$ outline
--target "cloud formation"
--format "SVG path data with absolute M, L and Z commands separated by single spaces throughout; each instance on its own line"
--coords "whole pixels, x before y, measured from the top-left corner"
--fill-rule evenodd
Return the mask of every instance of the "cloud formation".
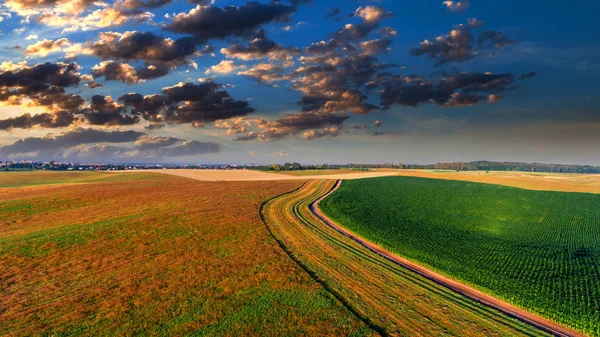
M 468 1 L 443 1 L 443 5 L 447 7 L 445 8 L 449 11 L 461 13 L 465 12 L 470 6 L 470 2 Z
M 141 160 L 159 160 L 166 158 L 189 156 L 220 152 L 220 144 L 211 142 L 187 141 L 170 137 L 154 137 L 142 132 L 132 131 L 105 131 L 88 128 L 79 128 L 56 135 L 49 134 L 43 137 L 28 137 L 0 147 L 0 154 L 12 158 L 47 158 L 52 159 L 61 158 L 65 159 L 112 160 L 122 161 Z M 116 146 L 112 144 L 123 144 L 128 142 L 131 146 Z
M 169 124 L 191 124 L 195 127 L 221 120 L 248 115 L 254 111 L 247 102 L 234 100 L 227 91 L 223 90 L 221 85 L 206 78 L 202 83 L 198 84 L 187 82 L 182 82 L 172 86 L 163 88 L 162 94 L 143 96 L 137 93 L 125 94 L 118 99 L 129 111 L 133 116 L 140 116 L 149 121 L 156 123 L 165 122 Z
M 284 47 L 267 38 L 262 32 L 258 37 L 249 42 L 248 46 L 244 46 L 240 44 L 235 44 L 226 48 L 222 48 L 220 52 L 229 58 L 235 58 L 243 60 L 252 60 L 264 58 L 268 58 L 272 60 L 288 60 L 292 59 L 294 55 L 299 55 L 301 52 L 299 48 L 293 47 Z
M 242 141 L 256 140 L 265 142 L 281 140 L 291 136 L 301 135 L 304 139 L 314 139 L 328 136 L 333 137 L 337 136 L 342 124 L 350 117 L 345 115 L 336 114 L 313 112 L 305 112 L 296 114 L 286 115 L 274 120 L 259 119 L 254 121 L 257 127 L 260 131 L 256 132 L 252 131 L 242 136 L 237 137 L 235 140 Z
M 438 66 L 449 63 L 458 63 L 468 61 L 474 59 L 480 52 L 481 48 L 493 46 L 497 48 L 502 48 L 516 43 L 516 41 L 507 38 L 505 34 L 493 31 L 486 31 L 477 38 L 477 46 L 475 43 L 475 38 L 473 30 L 480 27 L 484 23 L 470 20 L 468 25 L 461 24 L 456 26 L 445 36 L 439 36 L 431 41 L 427 39 L 420 43 L 419 48 L 410 49 L 410 53 L 415 56 L 421 56 L 426 55 L 431 59 L 436 61 L 435 65 Z
M 402 46 L 395 44 L 398 33 L 394 27 L 393 13 L 377 4 L 330 9 L 325 16 L 343 22 L 327 32 L 311 23 L 291 21 L 309 0 L 252 1 L 226 6 L 211 0 L 188 0 L 194 7 L 181 13 L 172 14 L 173 0 L 119 0 L 112 2 L 85 0 L 7 0 L 4 5 L 23 22 L 48 29 L 17 29 L 12 33 L 28 42 L 23 48 L 17 46 L 10 52 L 21 52 L 29 62 L 51 56 L 68 61 L 36 64 L 14 59 L 0 63 L 0 105 L 37 109 L 15 116 L 0 118 L 0 131 L 36 129 L 50 129 L 56 134 L 43 137 L 29 137 L 1 148 L 5 155 L 22 155 L 42 142 L 53 144 L 37 151 L 45 156 L 93 158 L 163 158 L 221 151 L 218 143 L 178 139 L 178 125 L 201 127 L 198 137 L 228 136 L 238 141 L 278 141 L 291 138 L 307 140 L 324 139 L 359 133 L 363 135 L 397 137 L 410 135 L 387 131 L 391 126 L 377 119 L 377 112 L 399 106 L 419 107 L 425 103 L 446 107 L 461 107 L 500 102 L 518 87 L 518 81 L 535 76 L 533 72 L 515 76 L 509 73 L 466 72 L 459 70 L 462 64 L 514 44 L 515 40 L 493 30 L 478 31 L 485 25 L 482 20 L 471 18 L 463 25 L 457 25 L 447 34 L 424 42 L 409 51 L 412 55 L 429 57 L 436 66 L 452 64 L 453 69 L 426 70 L 392 64 Z M 248 102 L 230 96 L 242 87 L 248 101 L 255 99 L 244 82 L 236 82 L 235 76 L 248 77 L 258 84 L 290 90 L 296 106 L 282 108 L 287 113 L 273 117 L 267 108 L 254 118 L 255 108 Z M 470 6 L 468 1 L 446 1 L 442 3 L 449 11 L 462 12 Z M 222 85 L 210 79 L 198 78 L 207 75 L 216 78 L 227 75 L 229 84 Z M 128 128 L 138 130 L 125 141 L 117 141 Z M 88 34 L 71 34 L 74 30 L 102 30 Z M 347 123 L 351 118 L 372 121 L 365 124 Z M 154 79 L 175 78 L 168 86 Z M 308 40 L 303 31 L 312 32 L 318 40 Z M 88 140 L 68 141 L 83 133 Z M 302 41 L 302 45 L 293 45 L 285 41 Z M 354 117 L 355 114 L 374 114 L 368 117 Z M 409 68 L 422 73 L 408 75 Z M 307 23 L 303 30 L 291 31 Z M 256 107 L 269 106 L 257 101 Z M 377 132 L 356 131 L 369 128 Z
M 128 31 L 124 33 L 112 32 L 100 33 L 98 40 L 91 43 L 84 48 L 83 53 L 96 56 L 103 60 L 115 60 L 142 61 L 149 65 L 159 66 L 171 68 L 188 64 L 194 65 L 195 64 L 191 59 L 197 52 L 197 44 L 194 38 L 189 37 L 185 37 L 174 40 L 149 32 Z
M 104 61 L 92 68 L 91 74 L 94 80 L 103 77 L 105 81 L 120 81 L 127 84 L 132 84 L 142 82 L 146 80 L 161 77 L 167 75 L 170 70 L 162 65 L 150 65 L 143 67 L 134 68 L 128 64 L 115 61 Z
M 416 107 L 421 104 L 434 103 L 441 106 L 452 107 L 471 106 L 486 100 L 492 103 L 499 101 L 500 93 L 511 90 L 516 89 L 515 78 L 512 74 L 499 74 L 465 72 L 446 74 L 435 82 L 416 76 L 400 76 L 396 75 L 386 76 L 380 80 L 382 85 L 381 98 L 381 105 L 388 110 L 393 104 Z M 491 94 L 495 95 L 489 100 Z
M 241 6 L 229 6 L 222 8 L 211 6 L 205 6 L 199 5 L 193 9 L 186 13 L 180 13 L 172 17 L 172 21 L 164 26 L 165 30 L 177 33 L 182 33 L 194 35 L 199 41 L 204 42 L 214 39 L 224 39 L 228 37 L 245 37 L 250 36 L 256 32 L 262 25 L 272 22 L 286 22 L 290 20 L 290 15 L 297 10 L 293 6 L 289 6 L 274 2 L 270 3 L 249 2 Z
M 61 51 L 67 48 L 72 46 L 71 42 L 66 38 L 61 38 L 56 40 L 48 40 L 48 39 L 36 42 L 35 44 L 30 45 L 25 49 L 24 53 L 25 55 L 34 56 L 45 57 L 49 54 Z
M 228 74 L 232 73 L 237 70 L 242 69 L 246 69 L 246 65 L 236 65 L 234 61 L 230 60 L 224 60 L 219 63 L 219 64 L 212 66 L 207 70 L 206 70 L 205 74 Z

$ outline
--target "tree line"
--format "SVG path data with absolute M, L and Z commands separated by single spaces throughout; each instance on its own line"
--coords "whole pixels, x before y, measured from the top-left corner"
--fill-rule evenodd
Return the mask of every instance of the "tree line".
M 511 171 L 534 172 L 578 173 L 600 173 L 600 167 L 587 165 L 550 164 L 538 163 L 508 162 L 482 161 L 473 161 L 471 162 L 450 162 L 431 164 L 396 164 L 392 163 L 374 164 L 326 164 L 302 165 L 296 162 L 292 163 L 263 165 L 258 165 L 246 168 L 265 171 L 277 171 L 320 170 L 337 170 L 342 169 L 361 170 L 386 169 L 418 169 L 441 170 L 464 171 Z

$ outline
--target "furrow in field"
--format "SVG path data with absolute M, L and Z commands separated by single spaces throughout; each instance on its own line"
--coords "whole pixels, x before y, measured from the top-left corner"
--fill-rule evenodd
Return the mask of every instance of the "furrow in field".
M 336 181 L 309 181 L 300 189 L 269 201 L 260 210 L 266 225 L 285 251 L 298 263 L 364 321 L 383 335 L 437 336 L 443 335 L 456 336 L 538 336 L 546 334 L 522 322 L 454 292 L 447 288 L 423 277 L 375 253 L 349 237 L 342 234 L 324 222 L 310 210 L 310 206 L 333 188 Z

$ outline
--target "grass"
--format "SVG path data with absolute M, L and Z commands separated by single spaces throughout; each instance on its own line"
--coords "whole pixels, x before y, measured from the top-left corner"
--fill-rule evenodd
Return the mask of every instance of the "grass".
M 547 317 L 555 321 L 595 336 L 600 334 L 600 195 L 583 193 L 569 193 L 528 190 L 496 185 L 406 177 L 390 177 L 344 182 L 339 190 L 322 202 L 321 209 L 333 219 L 359 235 L 394 252 L 460 280 L 517 305 Z
M 374 330 L 386 335 L 424 336 L 544 336 L 542 332 L 526 325 L 415 274 L 373 253 L 325 224 L 309 210 L 309 205 L 332 188 L 334 181 L 311 181 L 299 190 L 271 200 L 263 206 L 261 213 L 270 230 L 281 246 L 297 263 Z
M 0 182 L 14 186 L 0 189 L 0 336 L 82 335 L 99 336 L 127 335 L 254 336 L 277 335 L 283 336 L 374 335 L 370 329 L 290 259 L 275 242 L 260 219 L 257 210 L 263 201 L 300 186 L 302 182 L 201 182 L 172 176 L 143 173 L 116 174 L 64 172 L 0 173 Z
M 0 172 L 0 188 L 5 188 L 24 187 L 42 185 L 55 185 L 92 183 L 111 182 L 128 182 L 132 181 L 159 182 L 169 179 L 161 175 L 146 173 L 137 173 L 133 174 L 129 173 L 97 172 L 72 172 L 68 171 L 62 172 L 40 171 L 25 171 L 23 172 Z

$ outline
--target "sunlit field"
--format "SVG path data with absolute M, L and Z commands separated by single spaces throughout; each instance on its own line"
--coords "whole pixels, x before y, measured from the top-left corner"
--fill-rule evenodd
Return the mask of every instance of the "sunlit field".
M 600 196 L 595 194 L 534 191 L 504 186 L 466 182 L 405 177 L 391 177 L 365 180 L 345 181 L 339 190 L 322 202 L 322 209 L 330 217 L 359 235 L 405 257 L 475 286 L 508 301 L 566 325 L 593 335 L 600 335 L 600 209 Z
M 463 171 L 459 172 L 455 171 L 417 170 L 392 170 L 399 175 L 427 178 L 468 181 L 503 185 L 524 188 L 534 190 L 546 190 L 568 192 L 577 192 L 600 193 L 600 174 L 577 174 L 555 173 L 529 172 L 499 171 Z
M 277 245 L 258 216 L 259 205 L 265 200 L 300 186 L 302 182 L 204 182 L 158 174 L 68 173 L 0 173 L 0 335 L 16 336 L 39 335 L 169 335 L 224 336 L 305 335 L 312 336 L 335 335 L 371 335 L 372 331 L 291 260 Z
M 543 332 L 446 288 L 386 259 L 336 231 L 311 212 L 309 205 L 329 191 L 336 182 L 330 181 L 311 181 L 295 192 L 283 195 L 266 203 L 261 212 L 267 224 L 282 247 L 291 257 L 353 311 L 359 317 L 383 335 L 404 336 L 544 336 Z

